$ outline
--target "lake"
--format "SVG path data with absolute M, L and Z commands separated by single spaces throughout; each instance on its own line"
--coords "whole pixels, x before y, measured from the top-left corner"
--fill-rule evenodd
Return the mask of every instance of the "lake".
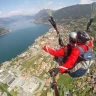
M 12 29 L 12 32 L 9 33 L 2 36 L 0 36 L 0 63 L 10 60 L 13 58 L 14 58 L 18 55 L 25 51 L 28 47 L 29 46 L 30 46 L 34 43 L 35 39 L 42 35 L 43 35 L 48 32 L 51 27 L 47 25 L 39 24 L 37 24 L 29 23 L 33 20 L 22 20 L 20 21 L 19 21 L 9 24 L 3 26 L 3 28 L 10 29 Z

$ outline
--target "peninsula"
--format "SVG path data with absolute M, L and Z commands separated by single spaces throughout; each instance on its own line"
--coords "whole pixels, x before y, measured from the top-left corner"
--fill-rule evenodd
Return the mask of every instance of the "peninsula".
M 12 31 L 13 30 L 9 29 L 0 28 L 0 36 L 8 33 Z

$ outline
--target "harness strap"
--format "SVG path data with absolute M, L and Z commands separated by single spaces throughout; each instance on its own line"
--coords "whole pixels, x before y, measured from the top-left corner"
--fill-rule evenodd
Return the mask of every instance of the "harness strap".
M 83 55 L 84 53 L 84 51 L 82 47 L 78 46 L 76 46 L 80 51 L 80 55 Z

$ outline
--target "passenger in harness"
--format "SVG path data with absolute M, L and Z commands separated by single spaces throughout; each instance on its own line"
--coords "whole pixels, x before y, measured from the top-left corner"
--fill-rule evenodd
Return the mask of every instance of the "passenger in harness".
M 69 35 L 69 44 L 65 46 L 60 48 L 57 50 L 55 50 L 49 47 L 45 46 L 46 45 L 43 41 L 42 45 L 43 49 L 47 52 L 54 56 L 64 56 L 62 57 L 66 56 L 66 52 L 67 54 L 67 58 L 64 63 L 60 64 L 61 65 L 57 68 L 54 68 L 50 70 L 50 74 L 52 72 L 54 72 L 56 76 L 58 72 L 63 73 L 67 72 L 72 77 L 79 77 L 84 75 L 87 71 L 90 66 L 91 65 L 92 65 L 94 58 L 95 58 L 93 53 L 92 50 L 93 42 L 88 34 L 84 31 L 78 31 L 77 33 L 73 32 L 72 31 Z M 70 45 L 70 49 L 69 47 Z M 65 49 L 67 50 L 64 50 Z

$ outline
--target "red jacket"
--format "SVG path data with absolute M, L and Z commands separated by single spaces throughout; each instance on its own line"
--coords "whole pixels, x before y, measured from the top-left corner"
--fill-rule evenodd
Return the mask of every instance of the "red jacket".
M 78 48 L 74 47 L 72 47 L 72 50 L 70 56 L 69 56 L 67 61 L 65 61 L 67 62 L 61 65 L 63 66 L 59 66 L 59 69 L 61 73 L 63 73 L 67 71 L 69 69 L 73 68 L 74 65 L 80 55 L 80 50 Z M 55 50 L 49 47 L 45 46 L 44 47 L 43 49 L 47 52 L 54 56 L 64 56 L 64 47 L 61 48 L 57 50 Z M 79 44 L 79 46 L 80 46 L 84 49 L 85 53 L 88 49 L 88 47 L 87 46 L 83 44 Z M 92 48 L 92 44 L 94 43 L 90 42 L 90 44 L 88 45 L 91 49 Z M 64 46 L 66 47 L 67 50 L 68 45 Z

